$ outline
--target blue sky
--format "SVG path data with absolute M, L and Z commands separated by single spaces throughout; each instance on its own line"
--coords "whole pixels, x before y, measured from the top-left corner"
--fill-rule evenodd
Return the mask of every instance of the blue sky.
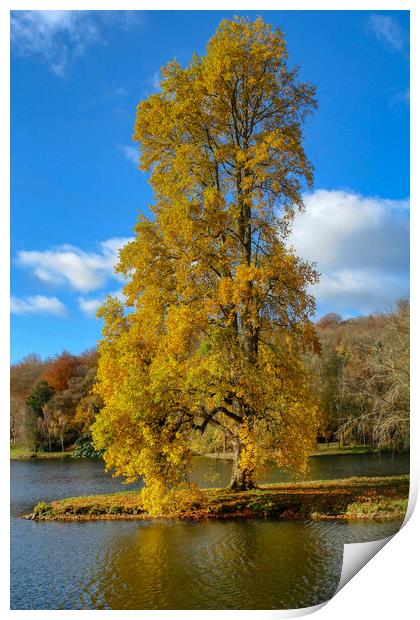
M 130 236 L 139 211 L 147 212 L 152 196 L 146 175 L 136 169 L 134 145 L 131 140 L 136 104 L 156 89 L 159 67 L 175 57 L 185 65 L 193 52 L 204 53 L 206 43 L 222 19 L 239 13 L 214 11 L 79 12 L 65 11 L 26 11 L 12 13 L 11 116 L 11 193 L 11 358 L 13 362 L 34 351 L 45 357 L 66 349 L 76 353 L 94 345 L 100 336 L 101 324 L 93 312 L 107 292 L 120 293 L 122 283 L 112 274 L 118 247 Z M 317 84 L 319 108 L 304 128 L 306 151 L 315 166 L 315 188 L 306 196 L 307 212 L 297 218 L 291 242 L 301 256 L 317 261 L 323 277 L 314 292 L 318 302 L 318 316 L 332 310 L 346 316 L 386 309 L 398 297 L 408 293 L 409 103 L 409 12 L 307 11 L 242 12 L 253 19 L 258 14 L 285 32 L 291 66 L 300 65 L 300 77 Z

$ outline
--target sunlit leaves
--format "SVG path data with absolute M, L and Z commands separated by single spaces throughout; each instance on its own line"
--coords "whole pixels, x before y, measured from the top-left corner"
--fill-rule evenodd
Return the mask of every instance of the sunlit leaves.
M 92 430 L 97 447 L 106 447 L 106 464 L 131 479 L 141 476 L 146 480 L 151 508 L 185 481 L 194 435 L 211 425 L 222 430 L 235 453 L 243 485 L 255 483 L 255 469 L 265 459 L 277 455 L 283 464 L 302 468 L 316 433 L 317 409 L 308 388 L 300 356 L 305 349 L 318 346 L 310 318 L 315 302 L 305 289 L 318 278 L 314 269 L 287 250 L 284 242 L 294 209 L 302 207 L 301 190 L 305 181 L 310 183 L 312 170 L 302 147 L 302 121 L 314 106 L 314 86 L 297 82 L 296 71 L 287 69 L 284 35 L 261 21 L 235 20 L 222 22 L 202 57 L 196 56 L 185 70 L 175 61 L 162 70 L 161 90 L 138 105 L 134 136 L 140 145 L 142 170 L 149 171 L 154 194 L 153 222 L 141 216 L 135 229 L 136 238 L 121 251 L 118 269 L 126 278 L 127 309 L 110 299 L 101 311 L 105 319 L 104 337 L 100 345 L 99 392 L 106 404 Z

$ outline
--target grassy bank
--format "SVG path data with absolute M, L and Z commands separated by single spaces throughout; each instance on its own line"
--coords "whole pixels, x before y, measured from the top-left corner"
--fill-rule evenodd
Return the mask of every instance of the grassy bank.
M 355 454 L 366 454 L 374 452 L 372 447 L 367 445 L 360 445 L 340 447 L 337 441 L 329 444 L 318 444 L 317 449 L 310 453 L 310 457 L 325 456 L 329 456 Z M 60 458 L 67 458 L 72 456 L 73 448 L 67 449 L 63 452 L 59 451 L 53 452 L 33 452 L 24 447 L 10 446 L 10 459 L 26 459 L 39 458 L 43 459 Z M 229 452 L 221 453 L 213 453 L 200 455 L 212 458 L 216 458 L 233 459 L 233 454 Z
M 365 445 L 339 446 L 338 442 L 332 442 L 328 444 L 318 444 L 317 449 L 310 452 L 309 457 L 327 456 L 346 455 L 372 454 L 374 451 L 371 445 Z M 220 452 L 218 453 L 209 453 L 201 456 L 213 458 L 233 459 L 233 453 L 229 452 Z
M 222 489 L 204 489 L 202 502 L 186 510 L 179 510 L 168 516 L 174 518 L 194 519 L 213 518 L 223 519 L 273 516 L 280 518 L 329 519 L 393 519 L 402 518 L 406 512 L 409 487 L 409 476 L 399 476 L 368 478 L 352 478 L 341 480 L 261 485 L 258 489 L 241 492 Z M 143 510 L 140 490 L 106 495 L 85 496 L 54 501 L 50 503 L 39 502 L 31 515 L 26 515 L 27 519 L 77 521 L 108 519 L 150 519 L 149 515 Z
M 310 453 L 310 457 L 323 456 L 345 455 L 350 454 L 370 454 L 374 452 L 373 447 L 369 445 L 362 445 L 364 444 L 356 445 L 340 446 L 338 442 L 332 442 L 328 444 L 318 444 L 316 450 Z
M 10 448 L 10 459 L 40 459 L 67 458 L 72 457 L 73 449 L 64 451 L 64 452 L 59 451 L 55 452 L 34 452 L 25 448 L 12 446 Z

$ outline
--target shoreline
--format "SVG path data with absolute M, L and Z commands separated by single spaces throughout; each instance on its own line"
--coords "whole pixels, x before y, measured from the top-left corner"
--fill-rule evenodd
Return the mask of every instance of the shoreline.
M 333 442 L 327 446 L 326 444 L 318 444 L 318 449 L 309 453 L 309 458 L 318 457 L 347 455 L 378 454 L 370 445 L 361 445 L 341 447 L 337 447 L 337 443 Z M 32 452 L 23 448 L 11 448 L 10 453 L 10 460 L 54 459 L 62 459 L 73 458 L 73 452 L 69 450 L 62 452 Z M 229 452 L 213 452 L 215 453 L 194 454 L 193 457 L 201 457 L 217 459 L 232 460 L 233 454 Z M 98 458 L 96 457 L 74 457 L 75 458 Z M 386 451 L 384 454 L 388 454 Z
M 27 460 L 50 459 L 66 459 L 73 458 L 73 451 L 55 452 L 32 452 L 24 450 L 16 449 L 12 449 L 10 452 L 10 460 Z
M 407 509 L 409 485 L 409 475 L 387 477 L 355 478 L 326 481 L 312 481 L 296 483 L 265 484 L 248 491 L 232 491 L 225 489 L 201 489 L 204 498 L 199 505 L 167 515 L 151 516 L 144 511 L 141 504 L 141 491 L 129 491 L 110 494 L 78 497 L 38 503 L 31 514 L 21 516 L 26 519 L 45 521 L 147 520 L 166 519 L 196 520 L 209 519 L 265 518 L 327 520 L 335 519 L 360 520 L 391 520 L 403 518 Z
M 339 448 L 332 445 L 324 447 L 323 443 L 320 448 L 309 453 L 309 458 L 317 457 L 332 456 L 350 455 L 373 454 L 377 452 L 370 446 L 359 446 Z M 218 452 L 214 453 L 197 454 L 193 456 L 229 460 L 233 460 L 233 453 L 229 452 Z

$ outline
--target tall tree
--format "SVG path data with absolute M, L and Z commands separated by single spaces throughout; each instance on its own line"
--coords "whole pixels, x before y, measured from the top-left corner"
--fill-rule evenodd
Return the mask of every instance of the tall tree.
M 44 405 L 51 399 L 54 394 L 54 390 L 45 380 L 41 380 L 36 386 L 26 400 L 27 406 L 31 408 L 36 416 L 41 417 L 42 415 Z
M 149 172 L 154 193 L 153 220 L 140 215 L 135 238 L 121 252 L 117 271 L 126 276 L 126 307 L 116 299 L 109 299 L 100 312 L 105 319 L 100 355 L 97 390 L 105 404 L 92 429 L 96 448 L 105 448 L 106 465 L 131 479 L 143 475 L 150 504 L 182 482 L 191 453 L 191 435 L 212 425 L 224 431 L 235 453 L 230 487 L 245 489 L 254 486 L 256 467 L 266 457 L 275 457 L 280 464 L 303 469 L 314 441 L 319 417 L 301 360 L 301 352 L 318 344 L 310 319 L 315 304 L 306 287 L 317 280 L 317 272 L 285 246 L 295 209 L 304 209 L 301 194 L 304 183 L 312 183 L 312 169 L 302 146 L 302 123 L 315 104 L 315 86 L 297 81 L 297 69 L 288 69 L 284 35 L 260 19 L 223 21 L 208 44 L 205 57 L 194 56 L 189 66 L 183 69 L 175 60 L 162 69 L 161 91 L 138 104 L 134 136 L 140 147 L 140 168 Z
M 44 406 L 50 401 L 54 394 L 54 390 L 45 380 L 41 380 L 36 386 L 26 400 L 27 410 L 25 418 L 26 435 L 31 438 L 34 448 L 37 449 L 42 441 L 42 425 Z

